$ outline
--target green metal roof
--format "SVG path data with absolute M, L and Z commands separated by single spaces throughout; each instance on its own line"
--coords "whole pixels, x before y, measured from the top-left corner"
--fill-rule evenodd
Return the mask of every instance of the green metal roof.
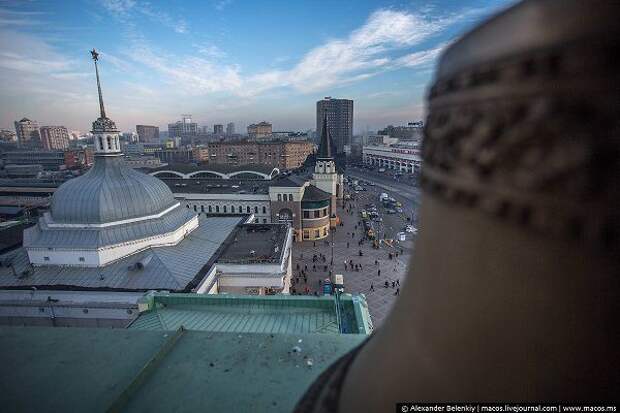
M 250 334 L 191 331 L 157 331 L 110 329 L 32 327 L 0 327 L 0 364 L 5 374 L 0 374 L 0 404 L 12 411 L 29 412 L 51 411 L 102 412 L 106 411 L 193 412 L 199 411 L 220 412 L 252 411 L 261 412 L 290 412 L 311 383 L 335 360 L 362 342 L 367 336 L 359 334 Z
M 242 296 L 152 293 L 145 297 L 144 304 L 148 304 L 148 310 L 141 313 L 139 317 L 130 325 L 129 329 L 154 330 L 176 330 L 182 326 L 189 330 L 221 332 L 301 334 L 337 334 L 341 331 L 346 334 L 370 334 L 372 327 L 364 296 L 343 295 L 340 300 L 342 318 L 338 321 L 335 298 L 331 296 L 318 297 L 281 295 L 273 296 Z

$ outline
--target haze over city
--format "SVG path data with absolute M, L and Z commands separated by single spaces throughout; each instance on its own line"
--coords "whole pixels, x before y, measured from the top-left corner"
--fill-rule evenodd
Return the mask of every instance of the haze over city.
M 448 1 L 395 3 L 386 1 L 277 3 L 266 6 L 258 3 L 229 0 L 175 4 L 126 0 L 23 2 L 0 2 L 0 128 L 12 129 L 14 121 L 25 116 L 36 119 L 43 124 L 62 124 L 71 129 L 88 131 L 96 105 L 96 90 L 93 86 L 92 63 L 86 51 L 95 47 L 102 52 L 107 109 L 122 130 L 133 130 L 136 124 L 151 124 L 163 127 L 188 112 L 200 124 L 235 122 L 241 130 L 248 124 L 265 119 L 271 121 L 278 130 L 307 130 L 315 127 L 315 102 L 325 96 L 355 100 L 354 133 L 422 119 L 424 115 L 424 94 L 432 76 L 432 67 L 441 51 L 460 34 L 509 3 L 505 1 Z

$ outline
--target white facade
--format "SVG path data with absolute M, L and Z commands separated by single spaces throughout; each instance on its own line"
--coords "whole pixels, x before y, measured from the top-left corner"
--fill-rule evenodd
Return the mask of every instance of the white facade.
M 100 267 L 141 251 L 150 248 L 175 245 L 181 241 L 198 226 L 198 216 L 195 216 L 182 226 L 171 232 L 118 244 L 108 245 L 104 247 L 95 249 L 87 249 L 73 248 L 69 249 L 49 247 L 50 248 L 38 248 L 26 247 L 30 263 L 35 266 L 48 265 L 64 265 L 90 267 Z M 35 228 L 29 228 L 24 232 L 35 230 Z M 124 221 L 117 224 L 124 225 Z M 83 230 L 88 230 L 88 227 L 84 227 Z
M 212 214 L 254 214 L 254 223 L 271 223 L 271 212 L 269 194 L 218 194 L 196 193 L 174 193 L 175 199 L 179 200 L 185 207 L 197 213 Z
M 395 146 L 373 145 L 363 146 L 363 160 L 366 164 L 388 169 L 412 173 L 418 168 L 421 167 L 422 161 L 420 149 L 418 145 L 406 146 Z
M 280 262 L 270 263 L 255 263 L 250 261 L 247 263 L 217 263 L 216 266 L 218 277 L 218 293 L 230 293 L 256 295 L 260 295 L 265 294 L 267 290 L 274 290 L 285 294 L 289 294 L 290 281 L 292 274 L 292 229 L 289 227 L 283 254 Z

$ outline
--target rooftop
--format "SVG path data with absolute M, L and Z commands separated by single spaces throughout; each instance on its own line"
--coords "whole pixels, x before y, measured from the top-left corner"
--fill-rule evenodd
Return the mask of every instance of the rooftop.
M 270 296 L 183 294 L 151 293 L 145 296 L 144 301 L 148 303 L 149 310 L 142 313 L 128 328 L 146 330 L 176 330 L 182 326 L 187 329 L 216 332 L 292 334 L 370 334 L 372 328 L 365 298 L 360 295 L 352 296 L 348 294 L 341 295 L 339 312 L 336 308 L 336 299 L 332 296 L 306 296 L 274 295 Z M 338 320 L 338 313 L 342 317 Z
M 242 263 L 265 262 L 280 262 L 284 251 L 289 231 L 288 224 L 246 224 L 238 227 L 232 236 L 230 237 L 230 241 L 217 260 L 218 263 Z
M 208 178 L 194 179 L 189 179 L 161 178 L 170 188 L 173 193 L 202 193 L 225 194 L 268 194 L 270 185 L 275 181 L 260 180 L 212 179 Z
M 42 327 L 0 327 L 0 363 L 7 374 L 0 375 L 0 404 L 22 412 L 55 411 L 107 411 L 191 412 L 208 410 L 221 412 L 248 411 L 290 412 L 312 382 L 332 363 L 364 340 L 366 335 L 224 333 L 184 330 L 174 331 L 149 331 L 133 329 L 50 328 Z
M 329 200 L 332 195 L 320 189 L 313 185 L 309 185 L 305 188 L 302 200 L 306 202 L 312 201 L 316 201 Z
M 25 248 L 20 248 L 0 256 L 0 288 L 24 289 L 32 286 L 51 289 L 141 291 L 153 289 L 162 289 L 179 291 L 190 290 L 204 277 L 205 273 L 221 252 L 220 247 L 244 217 L 231 217 L 213 218 L 199 217 L 200 225 L 177 245 L 151 248 L 132 255 L 100 268 L 92 267 L 48 266 L 31 266 Z M 142 263 L 142 268 L 136 269 L 136 263 Z

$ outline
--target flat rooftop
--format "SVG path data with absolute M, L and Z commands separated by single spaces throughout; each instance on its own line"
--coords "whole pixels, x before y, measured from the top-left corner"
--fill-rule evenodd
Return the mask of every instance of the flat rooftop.
M 217 261 L 219 263 L 262 263 L 280 262 L 286 245 L 289 229 L 288 224 L 245 224 L 237 227 L 236 232 L 228 239 L 226 247 L 220 255 Z
M 94 412 L 105 411 L 193 412 L 200 411 L 227 412 L 245 411 L 268 412 L 292 412 L 297 402 L 316 378 L 337 359 L 361 343 L 367 336 L 361 335 L 225 333 L 187 330 L 173 331 L 155 331 L 128 329 L 52 328 L 46 327 L 0 327 L 0 363 L 4 374 L 0 374 L 0 404 L 11 410 L 23 412 L 62 411 Z

